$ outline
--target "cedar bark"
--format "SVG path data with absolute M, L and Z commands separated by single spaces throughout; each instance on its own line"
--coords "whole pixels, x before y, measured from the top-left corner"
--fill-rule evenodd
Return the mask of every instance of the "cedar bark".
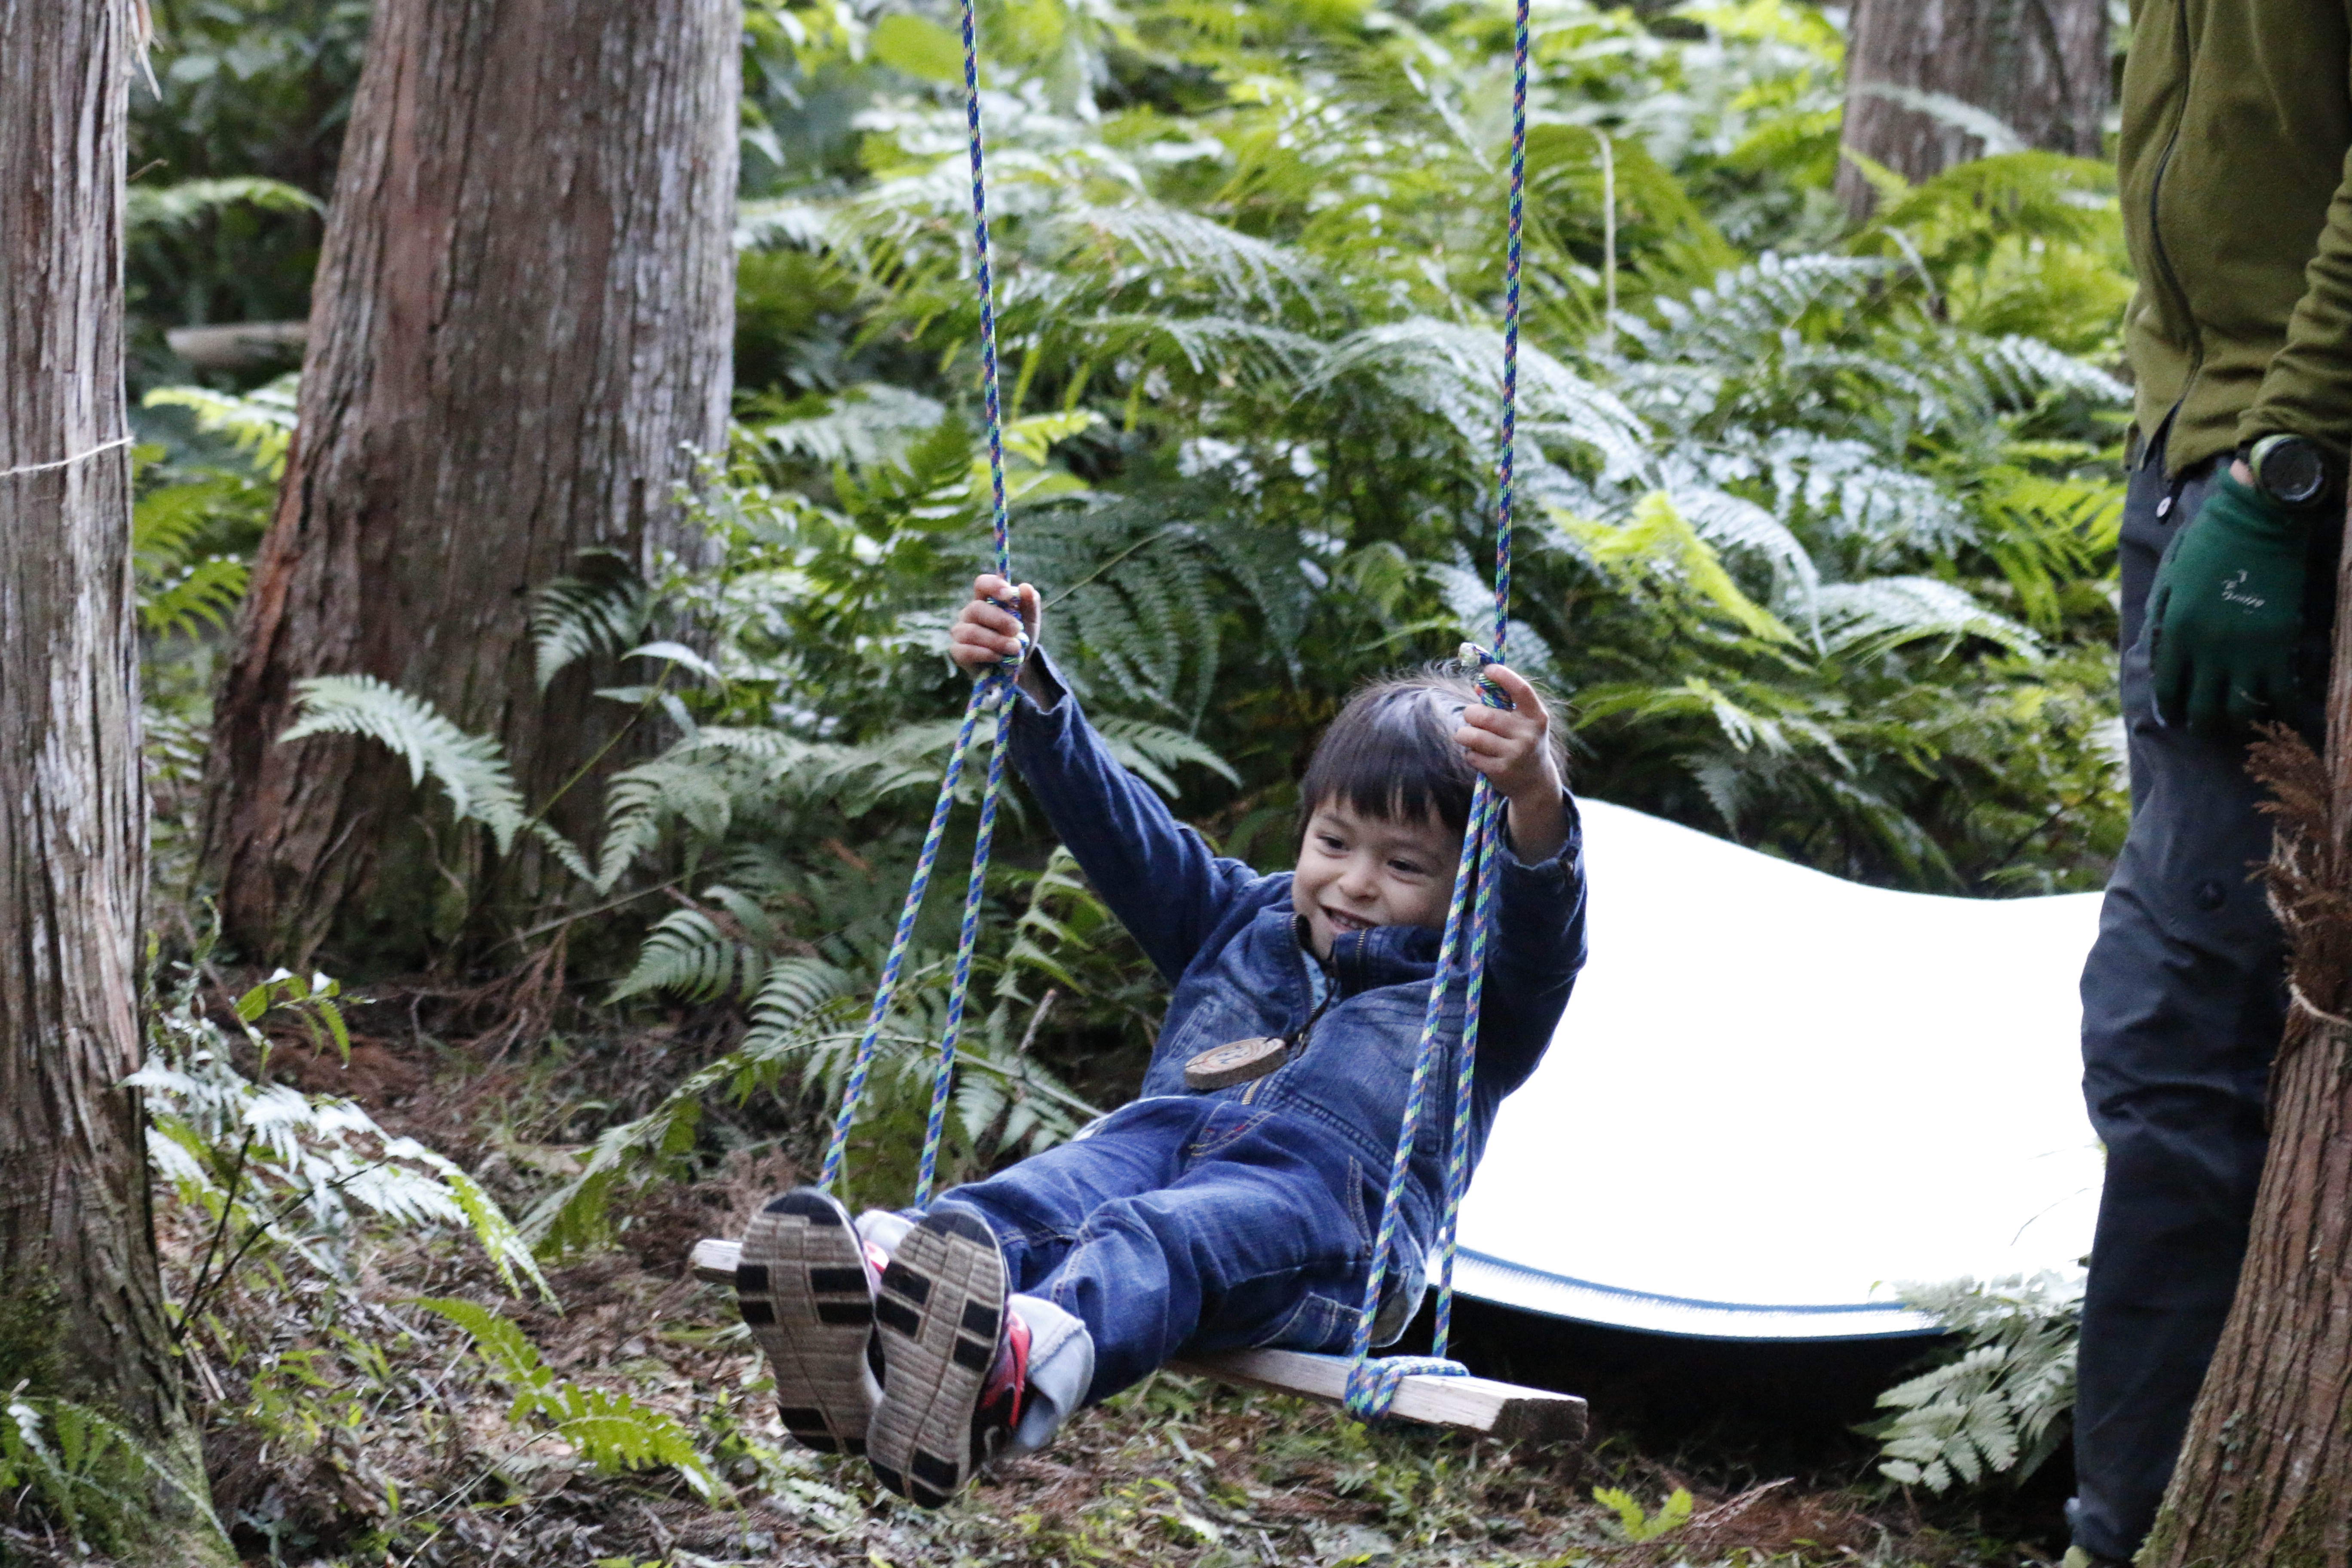
M 2255 772 L 2273 787 L 2279 827 L 2269 879 L 2288 940 L 2292 1007 L 2273 1075 L 2271 1141 L 2236 1297 L 2200 1392 L 2158 1522 L 2137 1561 L 2147 1568 L 2344 1568 L 2352 1563 L 2352 551 L 2338 568 L 2338 605 L 2325 762 L 2283 728 L 2255 748 Z
M 626 710 L 592 696 L 614 672 L 575 668 L 541 694 L 527 626 L 532 592 L 575 569 L 583 548 L 613 549 L 650 575 L 664 552 L 692 552 L 675 492 L 691 472 L 686 445 L 714 451 L 723 442 L 730 384 L 740 27 L 738 0 L 381 0 L 346 138 L 310 316 L 297 444 L 219 689 L 207 777 L 204 858 L 227 937 L 250 956 L 300 968 L 323 946 L 363 968 L 415 963 L 446 889 L 488 877 L 505 913 L 524 915 L 562 889 L 562 872 L 520 844 L 509 865 L 490 866 L 481 835 L 436 835 L 404 768 L 380 748 L 323 738 L 281 748 L 299 679 L 369 673 L 430 701 L 465 731 L 497 736 L 530 805 L 544 804 L 613 739 Z M 579 838 L 598 820 L 593 780 L 568 792 L 550 820 Z
M 1873 90 L 1888 87 L 1947 95 L 1985 110 L 2014 130 L 2029 146 L 2086 157 L 2099 157 L 2111 76 L 2106 0 L 1857 0 L 1849 34 L 1843 143 L 1916 183 L 1984 152 L 1983 140 Z M 1836 190 L 1857 222 L 1866 218 L 1875 201 L 1874 190 L 1851 161 L 1841 161 Z
M 152 1215 L 142 1103 L 121 1081 L 140 1066 L 140 928 L 146 852 L 123 359 L 122 232 L 127 97 L 139 26 L 133 0 L 0 0 L 0 1394 L 28 1379 L 32 1393 L 96 1405 L 116 1417 L 200 1495 L 204 1481 L 167 1333 Z M 214 1560 L 208 1531 L 173 1536 L 178 1562 Z M 168 1491 L 151 1500 L 169 1528 L 186 1531 L 185 1507 Z

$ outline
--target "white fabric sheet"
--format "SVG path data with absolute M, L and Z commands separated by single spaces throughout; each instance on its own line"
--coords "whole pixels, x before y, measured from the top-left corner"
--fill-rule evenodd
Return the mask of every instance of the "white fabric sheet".
M 2070 1265 L 2088 1251 L 2103 1166 L 2080 1097 L 2078 975 L 2096 928 L 2096 895 L 1975 900 L 1895 892 L 1843 881 L 1622 807 L 1583 802 L 1590 892 L 1590 960 L 1544 1065 L 1503 1108 L 1464 1213 L 1456 1285 L 1465 1295 L 1564 1318 L 1669 1333 L 1735 1338 L 1838 1339 L 1922 1332 L 1929 1325 L 1893 1302 L 1893 1282 L 1993 1277 Z

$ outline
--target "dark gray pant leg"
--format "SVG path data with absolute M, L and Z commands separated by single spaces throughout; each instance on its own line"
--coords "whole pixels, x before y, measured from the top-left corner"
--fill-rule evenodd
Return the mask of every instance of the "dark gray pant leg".
M 2075 1440 L 2080 1497 L 2068 1508 L 2075 1543 L 2099 1557 L 2130 1559 L 2152 1525 L 2197 1394 L 2234 1292 L 2264 1154 L 2266 1078 L 2284 1018 L 2281 939 L 2252 870 L 2270 856 L 2271 821 L 2256 808 L 2265 793 L 2244 771 L 2246 736 L 2200 734 L 2158 724 L 2152 713 L 2150 668 L 2138 634 L 2156 563 L 2173 531 L 2193 518 L 2211 477 L 2210 464 L 2168 487 L 2159 447 L 2132 477 L 2121 542 L 2124 714 L 2128 738 L 2133 816 L 2082 982 L 2085 1098 L 2108 1158 L 2084 1311 Z M 2297 722 L 2315 735 L 2326 686 L 2336 536 L 2315 540 Z

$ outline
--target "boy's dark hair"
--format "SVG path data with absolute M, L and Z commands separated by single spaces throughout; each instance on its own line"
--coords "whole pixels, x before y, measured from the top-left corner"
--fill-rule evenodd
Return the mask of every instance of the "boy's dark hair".
M 1312 813 L 1334 798 L 1361 816 L 1409 821 L 1433 816 L 1454 833 L 1465 833 L 1477 776 L 1454 739 L 1465 707 L 1479 700 L 1474 681 L 1454 666 L 1433 664 L 1415 671 L 1381 678 L 1357 690 L 1325 731 L 1300 782 L 1297 832 L 1302 840 Z M 1565 752 L 1555 727 L 1546 740 L 1565 778 Z

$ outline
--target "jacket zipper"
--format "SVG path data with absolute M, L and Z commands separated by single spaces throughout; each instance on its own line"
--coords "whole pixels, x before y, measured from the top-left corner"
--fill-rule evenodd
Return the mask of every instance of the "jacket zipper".
M 1286 1059 L 1286 1066 L 1304 1050 L 1315 1025 L 1338 997 L 1339 986 L 1337 976 L 1331 976 L 1320 1004 L 1312 1007 L 1296 1039 L 1289 1042 L 1289 1054 Z M 1294 922 L 1294 950 L 1301 961 L 1300 977 L 1311 995 L 1314 989 L 1304 966 L 1317 962 L 1304 943 L 1297 941 L 1297 924 Z M 1253 1081 L 1244 1091 L 1240 1103 L 1250 1105 L 1260 1089 L 1271 1081 L 1282 1070 L 1277 1068 L 1276 1072 Z
M 2181 391 L 2158 428 L 2167 433 L 2170 424 L 2185 403 L 2201 369 L 2203 352 L 2201 328 L 2164 247 L 2161 229 L 2161 190 L 2171 156 L 2177 148 L 2185 120 L 2194 61 L 2193 38 L 2189 29 L 2186 0 L 2173 0 L 2183 62 L 2174 122 L 2152 180 L 2148 212 L 2151 250 L 2158 270 L 2177 303 L 2189 336 L 2190 365 Z M 2151 439 L 2156 433 L 2144 433 Z

